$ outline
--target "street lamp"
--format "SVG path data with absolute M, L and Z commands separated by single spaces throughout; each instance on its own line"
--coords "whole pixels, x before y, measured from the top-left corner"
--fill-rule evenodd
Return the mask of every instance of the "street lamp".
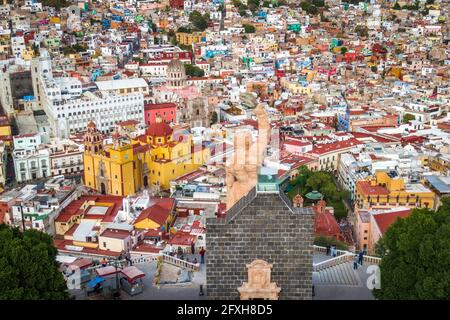
M 119 258 L 118 256 L 115 260 L 115 267 L 116 283 L 116 287 L 115 291 L 113 295 L 115 299 L 119 298 L 121 294 L 120 293 L 120 288 L 118 274 L 118 268 Z

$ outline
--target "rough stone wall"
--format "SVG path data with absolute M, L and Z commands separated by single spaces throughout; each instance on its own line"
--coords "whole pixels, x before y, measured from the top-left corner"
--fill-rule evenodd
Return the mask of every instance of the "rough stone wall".
M 207 226 L 206 248 L 207 294 L 210 299 L 239 299 L 239 294 L 237 290 L 248 277 L 246 265 L 257 259 L 261 259 L 273 264 L 271 280 L 281 287 L 279 299 L 312 299 L 312 260 L 313 230 L 314 216 L 311 212 L 301 213 L 293 213 L 282 200 L 278 194 L 259 194 L 232 220 L 227 222 L 222 219 L 208 219 Z

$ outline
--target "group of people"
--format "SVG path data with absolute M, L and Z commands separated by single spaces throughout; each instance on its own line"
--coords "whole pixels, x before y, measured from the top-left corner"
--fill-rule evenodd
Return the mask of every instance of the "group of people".
M 331 255 L 332 257 L 336 257 L 337 255 L 337 249 L 335 245 L 329 246 L 331 245 L 327 245 L 326 248 L 326 253 L 327 255 Z
M 353 269 L 356 270 L 358 269 L 358 265 L 361 265 L 362 267 L 363 263 L 364 251 L 358 251 L 360 252 L 354 255 L 353 265 Z
M 177 253 L 175 253 L 175 251 L 172 245 L 169 245 L 169 250 L 168 254 L 171 256 L 176 256 L 180 259 L 190 262 L 188 257 L 185 258 L 184 255 L 183 249 L 180 247 L 177 248 Z M 198 253 L 200 257 L 200 264 L 205 264 L 205 255 L 206 251 L 202 246 L 198 252 Z M 191 243 L 191 254 L 195 256 L 196 253 L 195 243 Z M 199 262 L 198 261 L 196 257 L 194 257 L 193 261 L 191 261 L 195 264 Z
M 353 265 L 353 269 L 356 270 L 358 269 L 358 265 L 363 265 L 363 263 L 364 251 L 360 251 L 354 255 Z M 326 248 L 326 253 L 327 255 L 331 255 L 332 257 L 336 257 L 337 255 L 337 249 L 335 245 L 329 246 L 331 245 L 327 245 Z

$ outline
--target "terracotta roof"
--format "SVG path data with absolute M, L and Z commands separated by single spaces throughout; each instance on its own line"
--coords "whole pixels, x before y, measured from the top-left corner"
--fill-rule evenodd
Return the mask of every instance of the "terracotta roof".
M 190 235 L 189 233 L 181 232 L 177 232 L 173 238 L 168 241 L 169 244 L 174 245 L 190 246 L 195 241 L 195 237 Z
M 389 193 L 387 189 L 385 187 L 376 185 L 371 187 L 370 182 L 366 181 L 358 181 L 357 183 L 360 187 L 360 188 L 365 195 L 389 195 Z
M 324 154 L 332 152 L 343 149 L 351 148 L 355 146 L 363 144 L 363 143 L 354 138 L 349 138 L 351 139 L 325 144 L 319 144 L 315 146 L 311 152 L 313 154 Z
M 152 110 L 156 110 L 168 108 L 176 108 L 176 104 L 174 103 L 156 103 L 154 104 L 146 104 L 144 105 L 144 109 L 145 111 Z
M 128 231 L 124 230 L 110 229 L 105 229 L 100 236 L 103 237 L 118 239 L 122 239 L 122 240 L 127 238 L 131 235 L 130 234 Z
M 373 216 L 376 223 L 382 234 L 384 234 L 391 224 L 395 222 L 398 218 L 404 218 L 408 217 L 411 213 L 411 209 L 406 209 L 408 210 L 396 211 L 387 213 L 383 213 L 375 214 Z
M 335 218 L 331 213 L 331 212 L 325 209 L 321 212 L 319 211 L 319 207 L 315 205 L 314 210 L 316 211 L 314 229 L 315 227 L 315 233 L 328 237 L 334 237 L 337 239 L 341 239 L 341 233 L 340 228 Z
M 147 135 L 155 137 L 155 136 L 160 137 L 167 136 L 171 134 L 172 133 L 172 129 L 167 123 L 163 122 L 157 122 L 152 124 L 151 124 L 147 130 Z
M 171 198 L 156 199 L 157 202 L 148 208 L 144 209 L 134 223 L 137 223 L 146 219 L 148 219 L 160 225 L 164 224 L 168 217 L 171 213 L 175 200 Z

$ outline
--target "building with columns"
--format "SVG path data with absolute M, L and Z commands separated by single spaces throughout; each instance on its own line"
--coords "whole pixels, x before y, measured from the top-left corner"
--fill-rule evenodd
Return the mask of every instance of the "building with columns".
M 170 189 L 170 181 L 180 176 L 195 170 L 206 162 L 210 156 L 210 150 L 200 145 L 194 145 L 191 134 L 187 132 L 178 135 L 167 123 L 163 122 L 161 117 L 157 117 L 155 124 L 150 125 L 145 134 L 132 139 L 121 136 L 116 130 L 113 134 L 113 144 L 107 146 L 103 142 L 103 136 L 98 130 L 94 122 L 90 122 L 84 140 L 85 149 L 83 157 L 84 161 L 84 185 L 103 194 L 127 196 L 148 188 L 155 192 Z

